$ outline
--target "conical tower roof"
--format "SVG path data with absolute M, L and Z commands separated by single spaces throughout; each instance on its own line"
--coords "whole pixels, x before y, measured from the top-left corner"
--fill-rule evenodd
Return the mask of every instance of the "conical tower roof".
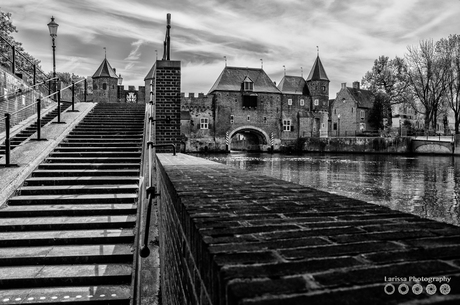
M 118 77 L 114 71 L 110 64 L 106 58 L 105 57 L 103 61 L 97 70 L 92 77 L 93 78 L 107 77 L 112 78 L 118 78 Z
M 329 80 L 326 73 L 324 68 L 321 62 L 319 55 L 318 55 L 310 72 L 306 80 L 307 82 L 310 81 L 324 80 L 329 81 Z

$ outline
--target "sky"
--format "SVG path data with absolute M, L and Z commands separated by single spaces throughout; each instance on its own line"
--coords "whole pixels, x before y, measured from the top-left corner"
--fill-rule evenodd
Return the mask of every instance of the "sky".
M 56 71 L 73 73 L 80 76 L 92 76 L 104 58 L 106 49 L 108 62 L 123 76 L 123 85 L 142 86 L 146 75 L 156 60 L 163 58 L 163 42 L 165 38 L 167 13 L 171 13 L 171 60 L 181 60 L 182 73 L 181 92 L 207 93 L 224 68 L 226 56 L 228 66 L 256 68 L 262 67 L 274 82 L 279 83 L 284 74 L 307 77 L 319 51 L 319 55 L 330 81 L 330 98 L 334 98 L 344 82 L 351 86 L 352 82 L 361 80 L 365 73 L 372 68 L 374 60 L 383 55 L 391 58 L 404 56 L 408 46 L 418 45 L 421 40 L 445 38 L 460 31 L 460 0 L 229 0 L 132 0 L 128 1 L 112 0 L 0 0 L 0 9 L 12 13 L 12 21 L 19 31 L 12 36 L 22 44 L 26 51 L 41 61 L 42 71 L 52 71 L 52 47 L 47 25 L 52 15 L 59 26 L 56 41 Z

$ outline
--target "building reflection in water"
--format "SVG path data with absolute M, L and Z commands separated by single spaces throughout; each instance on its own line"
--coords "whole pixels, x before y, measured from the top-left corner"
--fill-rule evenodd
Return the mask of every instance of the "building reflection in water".
M 460 226 L 459 211 L 460 181 L 460 157 L 442 156 L 416 156 L 380 155 L 336 154 L 307 154 L 298 156 L 277 154 L 236 153 L 225 155 L 198 155 L 202 157 L 242 169 L 270 176 L 295 183 L 389 207 L 393 209 Z

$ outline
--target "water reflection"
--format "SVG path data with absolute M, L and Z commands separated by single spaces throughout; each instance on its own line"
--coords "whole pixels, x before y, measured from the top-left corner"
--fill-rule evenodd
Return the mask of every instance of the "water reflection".
M 387 155 L 326 154 L 309 154 L 298 156 L 278 154 L 233 153 L 226 155 L 197 155 L 208 159 L 242 169 L 255 172 L 299 184 L 385 206 L 424 217 L 454 224 L 459 226 L 460 158 L 445 156 L 416 156 L 412 157 Z

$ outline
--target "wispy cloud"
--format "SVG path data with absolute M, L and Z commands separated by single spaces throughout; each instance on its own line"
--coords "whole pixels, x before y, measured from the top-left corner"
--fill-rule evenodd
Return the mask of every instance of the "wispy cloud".
M 371 68 L 375 58 L 381 55 L 394 56 L 403 56 L 407 46 L 416 44 L 422 39 L 446 37 L 460 28 L 460 0 L 433 1 L 427 0 L 346 0 L 256 0 L 238 1 L 216 0 L 162 0 L 153 2 L 145 0 L 123 1 L 106 0 L 92 1 L 50 0 L 46 1 L 16 0 L 2 6 L 2 9 L 13 13 L 13 22 L 19 30 L 15 37 L 24 44 L 27 51 L 42 61 L 42 66 L 45 71 L 51 70 L 51 54 L 50 39 L 46 25 L 53 14 L 60 26 L 57 41 L 57 70 L 72 69 L 75 74 L 92 75 L 104 57 L 103 47 L 107 47 L 107 58 L 122 76 L 126 85 L 143 85 L 143 79 L 155 60 L 155 49 L 162 58 L 167 13 L 172 13 L 172 58 L 182 62 L 182 88 L 188 92 L 207 92 L 224 67 L 223 55 L 227 57 L 229 65 L 259 67 L 261 57 L 264 62 L 264 68 L 275 82 L 281 80 L 284 64 L 289 74 L 300 75 L 300 66 L 307 76 L 316 56 L 316 46 L 320 46 L 320 55 L 331 81 L 331 98 L 338 91 L 341 82 L 350 82 L 361 79 L 365 72 Z

